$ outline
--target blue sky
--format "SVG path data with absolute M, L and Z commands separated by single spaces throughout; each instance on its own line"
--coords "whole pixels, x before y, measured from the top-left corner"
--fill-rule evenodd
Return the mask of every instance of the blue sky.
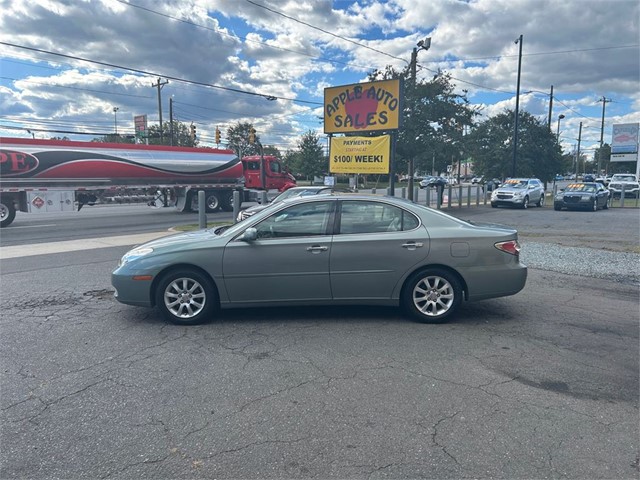
M 587 153 L 599 143 L 603 102 L 605 97 L 604 142 L 610 142 L 612 124 L 640 122 L 640 3 L 636 0 L 469 0 L 401 0 L 389 1 L 269 0 L 0 0 L 0 102 L 1 108 L 0 135 L 45 138 L 64 135 L 88 141 L 94 136 L 55 132 L 100 133 L 133 133 L 133 116 L 147 114 L 150 123 L 158 123 L 157 78 L 170 79 L 161 91 L 164 122 L 169 119 L 169 98 L 177 121 L 196 124 L 202 143 L 212 145 L 216 125 L 224 133 L 228 126 L 241 122 L 253 122 L 264 144 L 276 145 L 282 150 L 293 147 L 308 129 L 322 134 L 323 88 L 363 81 L 369 72 L 391 65 L 397 69 L 405 68 L 418 41 L 431 36 L 431 49 L 418 52 L 418 77 L 429 78 L 439 70 L 452 74 L 458 90 L 467 90 L 471 103 L 482 106 L 486 117 L 514 108 L 519 46 L 513 42 L 523 34 L 520 108 L 547 120 L 551 85 L 555 89 L 551 124 L 556 131 L 558 115 L 565 115 L 560 124 L 562 147 L 570 151 L 577 142 L 579 123 L 583 122 L 582 147 Z

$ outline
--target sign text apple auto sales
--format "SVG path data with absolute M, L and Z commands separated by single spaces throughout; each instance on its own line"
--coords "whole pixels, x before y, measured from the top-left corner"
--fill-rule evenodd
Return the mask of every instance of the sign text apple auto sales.
M 400 80 L 388 80 L 350 85 L 324 89 L 324 133 L 340 133 L 391 130 L 399 129 L 401 106 Z

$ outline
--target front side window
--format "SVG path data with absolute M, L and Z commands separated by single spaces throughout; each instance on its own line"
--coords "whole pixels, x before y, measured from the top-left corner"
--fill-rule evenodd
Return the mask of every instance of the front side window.
M 419 223 L 418 219 L 412 214 L 398 207 L 379 202 L 357 201 L 343 201 L 341 207 L 339 234 L 354 234 L 388 232 L 398 231 L 411 230 L 417 227 Z
M 279 211 L 268 217 L 255 226 L 257 230 L 257 235 L 259 239 L 268 239 L 298 237 L 326 235 L 329 222 L 332 210 L 332 202 L 312 202 L 292 206 Z
M 270 165 L 270 171 L 274 173 L 281 173 L 281 167 L 279 162 L 271 162 Z

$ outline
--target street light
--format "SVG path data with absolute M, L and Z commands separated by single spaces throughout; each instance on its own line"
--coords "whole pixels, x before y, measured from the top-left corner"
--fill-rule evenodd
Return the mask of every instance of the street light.
M 556 136 L 559 141 L 560 124 L 560 121 L 565 118 L 565 115 L 561 114 L 558 116 L 557 125 L 557 131 Z
M 116 136 L 118 134 L 117 125 L 117 111 L 120 109 L 117 107 L 113 107 L 114 117 L 114 122 L 115 132 Z
M 519 97 L 520 93 L 521 73 L 522 48 L 523 44 L 523 35 L 521 35 L 515 40 L 515 44 L 519 44 L 519 50 L 518 71 L 517 80 L 516 103 L 515 110 L 514 133 L 514 138 L 512 170 L 512 177 L 516 177 L 516 162 L 517 156 L 518 134 L 519 112 Z
M 415 90 L 416 84 L 417 52 L 418 54 L 418 49 L 428 51 L 431 45 L 431 37 L 426 37 L 425 39 L 421 40 L 416 44 L 418 48 L 414 47 L 412 53 L 410 65 L 411 79 L 411 87 Z M 413 201 L 413 195 L 414 181 L 413 177 L 414 171 L 414 160 L 412 155 L 409 160 L 408 195 L 408 199 Z M 393 196 L 393 191 L 391 193 Z

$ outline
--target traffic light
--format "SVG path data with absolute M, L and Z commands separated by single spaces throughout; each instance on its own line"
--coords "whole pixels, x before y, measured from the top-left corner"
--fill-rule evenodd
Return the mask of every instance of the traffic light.
M 196 126 L 193 124 L 191 124 L 190 127 L 190 139 L 193 141 L 195 141 L 196 137 Z
M 252 127 L 250 131 L 249 138 L 249 143 L 253 144 L 254 142 L 255 144 L 256 136 L 256 130 Z
M 220 128 L 216 127 L 215 134 L 215 142 L 216 144 L 220 144 L 220 138 L 221 134 L 219 129 Z

